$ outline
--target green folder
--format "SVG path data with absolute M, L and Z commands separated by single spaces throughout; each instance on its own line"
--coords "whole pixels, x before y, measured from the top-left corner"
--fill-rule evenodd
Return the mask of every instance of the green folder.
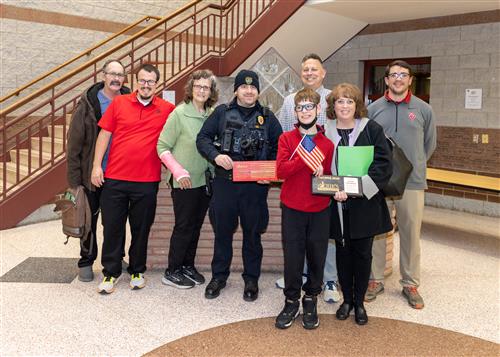
M 356 146 L 350 147 L 344 146 L 340 146 L 337 148 L 338 154 L 338 175 L 343 176 L 355 176 L 359 177 L 362 176 L 367 175 L 369 167 L 373 160 L 374 150 L 374 146 Z

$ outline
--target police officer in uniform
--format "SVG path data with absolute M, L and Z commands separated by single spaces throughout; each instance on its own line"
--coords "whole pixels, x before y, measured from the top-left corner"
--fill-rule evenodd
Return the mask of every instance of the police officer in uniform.
M 263 251 L 261 241 L 261 235 L 266 229 L 269 218 L 267 200 L 269 181 L 251 182 L 232 182 L 233 161 L 276 160 L 278 139 L 282 132 L 281 126 L 273 113 L 258 103 L 259 89 L 259 77 L 254 71 L 242 70 L 237 74 L 234 85 L 235 97 L 229 104 L 219 105 L 205 122 L 197 137 L 197 147 L 200 154 L 215 164 L 215 177 L 213 181 L 213 194 L 209 211 L 210 219 L 215 233 L 214 254 L 212 262 L 212 278 L 205 290 L 205 298 L 210 299 L 218 297 L 221 291 L 226 285 L 226 281 L 230 273 L 233 234 L 237 230 L 239 217 L 243 233 L 243 244 L 242 251 L 244 270 L 242 275 L 245 285 L 243 296 L 245 301 L 255 301 L 258 296 L 258 281 L 260 274 Z

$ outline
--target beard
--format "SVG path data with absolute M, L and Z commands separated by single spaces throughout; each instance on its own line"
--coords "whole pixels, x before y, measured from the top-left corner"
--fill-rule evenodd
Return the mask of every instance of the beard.
M 150 94 L 147 96 L 144 95 L 139 92 L 140 93 L 138 93 L 141 100 L 147 101 L 151 99 L 154 93 L 151 89 L 150 91 L 151 94 Z M 141 90 L 142 91 L 143 91 L 147 88 L 142 87 Z

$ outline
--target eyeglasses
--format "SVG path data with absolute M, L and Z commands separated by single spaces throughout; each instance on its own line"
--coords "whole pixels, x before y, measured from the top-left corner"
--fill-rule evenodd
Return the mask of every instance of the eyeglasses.
M 125 76 L 126 75 L 122 73 L 110 72 L 104 72 L 105 74 L 110 76 L 113 77 L 124 78 Z
M 206 86 L 194 84 L 193 86 L 193 90 L 194 89 L 198 91 L 209 91 L 210 89 L 210 87 L 208 86 Z
M 138 79 L 139 80 L 137 82 L 141 85 L 149 84 L 147 85 L 152 86 L 156 84 L 158 82 L 154 80 L 152 80 Z
M 346 105 L 351 105 L 355 104 L 355 101 L 351 99 L 339 99 L 334 102 L 338 105 L 343 105 L 348 104 Z
M 305 109 L 306 111 L 310 111 L 316 108 L 316 104 L 312 103 L 308 103 L 301 105 L 299 104 L 295 106 L 295 111 L 297 112 L 301 112 Z
M 389 77 L 392 79 L 405 79 L 409 77 L 411 75 L 408 73 L 403 72 L 399 73 L 395 72 L 393 73 L 389 73 L 388 76 Z

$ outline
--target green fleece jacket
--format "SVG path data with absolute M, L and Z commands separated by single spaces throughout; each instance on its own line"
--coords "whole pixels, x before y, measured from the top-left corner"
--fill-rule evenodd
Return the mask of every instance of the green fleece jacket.
M 170 151 L 178 163 L 189 172 L 193 188 L 204 186 L 206 184 L 205 177 L 205 172 L 209 165 L 208 161 L 199 154 L 196 145 L 196 137 L 206 119 L 211 113 L 213 109 L 207 109 L 204 114 L 197 111 L 192 102 L 179 104 L 170 115 L 164 126 L 159 138 L 157 146 L 157 153 L 160 155 L 167 150 Z M 173 179 L 173 187 L 177 189 L 180 185 Z M 168 170 L 167 181 L 169 181 L 172 174 Z

